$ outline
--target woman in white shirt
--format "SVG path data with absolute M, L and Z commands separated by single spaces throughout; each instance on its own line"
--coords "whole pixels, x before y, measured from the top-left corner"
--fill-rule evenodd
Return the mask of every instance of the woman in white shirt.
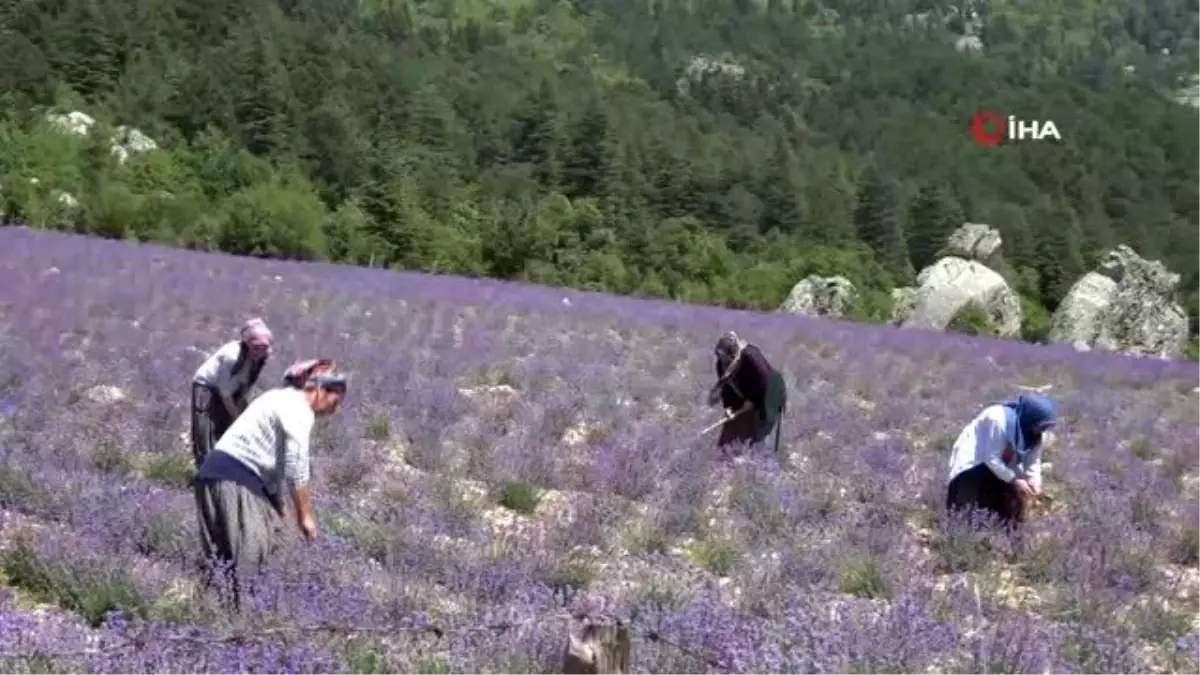
M 955 443 L 950 462 L 947 509 L 953 511 L 979 509 L 992 513 L 1011 531 L 1024 521 L 1027 503 L 1042 492 L 1041 463 L 1044 433 L 1058 423 L 1054 404 L 1049 398 L 1034 394 L 1023 394 L 1014 401 L 988 406 L 963 429 Z
M 269 357 L 272 338 L 271 332 L 263 320 L 256 318 L 250 320 L 242 327 L 239 340 L 228 342 L 210 356 L 194 374 L 192 386 L 192 410 L 191 414 L 192 444 L 195 464 L 198 468 L 216 443 L 246 407 L 249 391 L 256 383 Z
M 284 508 L 284 493 L 290 495 L 297 524 L 306 540 L 317 537 L 317 526 L 308 491 L 310 475 L 310 436 L 316 417 L 335 413 L 347 389 L 346 377 L 334 372 L 309 366 L 307 379 L 299 386 L 273 388 L 255 399 L 216 444 L 197 472 L 193 486 L 198 512 L 201 547 L 210 585 L 215 579 L 215 572 L 222 570 L 232 584 L 234 604 L 239 606 L 245 574 L 255 574 L 273 553 Z

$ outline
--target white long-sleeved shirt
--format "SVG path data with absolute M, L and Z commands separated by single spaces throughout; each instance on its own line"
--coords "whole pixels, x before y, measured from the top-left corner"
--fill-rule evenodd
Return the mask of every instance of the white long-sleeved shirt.
M 284 480 L 293 481 L 298 487 L 307 484 L 310 474 L 310 435 L 316 419 L 303 390 L 288 387 L 273 389 L 254 399 L 215 445 L 214 453 L 223 453 L 240 462 L 261 478 L 272 495 L 282 495 Z
M 953 480 L 956 476 L 981 464 L 986 464 L 995 475 L 1005 482 L 1011 482 L 1018 477 L 1023 477 L 1036 489 L 1040 489 L 1042 481 L 1041 468 L 1042 444 L 1038 445 L 1027 452 L 1023 461 L 1019 460 L 1014 451 L 1012 464 L 1006 464 L 1003 460 L 1004 451 L 1009 445 L 1006 429 L 1007 421 L 1005 407 L 1000 404 L 987 407 L 962 430 L 954 445 L 949 464 L 949 480 Z
M 231 396 L 239 389 L 249 384 L 249 380 L 252 369 L 248 363 L 235 377 L 233 370 L 240 353 L 241 345 L 240 341 L 232 341 L 224 345 L 210 356 L 196 371 L 193 379 L 194 383 L 213 387 L 221 391 L 224 395 Z

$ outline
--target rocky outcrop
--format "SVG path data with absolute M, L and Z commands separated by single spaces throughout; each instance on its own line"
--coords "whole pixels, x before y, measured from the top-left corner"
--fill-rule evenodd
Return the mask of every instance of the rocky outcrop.
M 814 316 L 841 317 L 848 311 L 857 293 L 853 284 L 845 277 L 824 277 L 812 275 L 802 280 L 795 285 L 778 311 L 785 313 Z
M 1002 252 L 1003 241 L 1000 232 L 986 224 L 965 223 L 949 235 L 938 261 L 922 270 L 917 277 L 917 286 L 896 288 L 892 292 L 892 323 L 905 327 L 939 330 L 946 330 L 958 314 L 969 306 L 975 306 L 987 313 L 991 329 L 996 336 L 1015 337 L 1020 336 L 1023 314 L 1019 296 L 996 269 L 1003 265 Z
M 999 231 L 985 224 L 965 223 L 951 234 L 942 255 L 978 261 L 993 268 L 999 260 L 1002 246 L 1002 238 Z
M 893 291 L 893 321 L 904 327 L 938 330 L 945 330 L 960 311 L 970 304 L 978 305 L 988 313 L 996 335 L 1007 337 L 1019 336 L 1023 317 L 1019 296 L 1009 286 L 1001 275 L 979 262 L 956 257 L 945 257 L 921 271 L 917 278 L 917 288 L 901 288 Z
M 1085 274 L 1070 290 L 1052 317 L 1048 338 L 1051 342 L 1087 346 L 1094 348 L 1170 358 L 1181 356 L 1188 337 L 1188 320 L 1184 309 L 1172 299 L 1181 280 L 1180 275 L 1170 272 L 1161 262 L 1145 260 L 1129 247 L 1122 245 L 1106 254 L 1096 271 Z
M 111 151 L 118 159 L 118 163 L 125 163 L 132 154 L 152 151 L 158 148 L 156 142 L 137 129 L 119 125 L 111 136 Z M 85 113 L 77 111 L 64 114 L 51 113 L 46 115 L 47 121 L 58 130 L 67 134 L 80 137 L 89 136 L 97 121 Z
M 716 57 L 701 55 L 696 55 L 689 61 L 682 75 L 676 82 L 677 91 L 682 95 L 686 95 L 690 93 L 693 87 L 700 86 L 707 79 L 715 77 L 727 78 L 734 81 L 741 81 L 746 75 L 746 68 L 736 62 L 729 56 Z

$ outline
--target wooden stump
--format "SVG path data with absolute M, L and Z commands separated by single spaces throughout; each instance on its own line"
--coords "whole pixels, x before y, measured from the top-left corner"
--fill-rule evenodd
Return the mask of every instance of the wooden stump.
M 625 621 L 605 622 L 585 620 L 572 624 L 568 632 L 568 642 L 564 651 L 562 672 L 568 675 L 623 675 L 629 672 L 631 646 L 629 626 Z

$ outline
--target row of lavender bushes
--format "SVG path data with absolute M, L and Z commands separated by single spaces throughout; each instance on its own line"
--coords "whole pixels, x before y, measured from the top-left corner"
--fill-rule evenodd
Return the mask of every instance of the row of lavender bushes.
M 731 311 L 496 282 L 247 259 L 6 228 L 0 235 L 0 434 L 0 582 L 0 657 L 5 672 L 552 672 L 559 667 L 564 616 L 583 611 L 632 617 L 635 628 L 634 668 L 640 672 L 1047 672 L 1119 672 L 1196 668 L 1196 600 L 1182 594 L 1197 565 L 1197 366 L 865 325 Z M 285 548 L 253 606 L 241 617 L 223 616 L 209 598 L 194 593 L 195 524 L 188 490 L 190 455 L 183 443 L 191 371 L 247 315 L 265 315 L 278 337 L 277 354 L 263 378 L 272 383 L 293 359 L 330 355 L 352 374 L 347 406 L 317 432 L 315 478 L 322 537 Z M 977 408 L 1028 386 L 1050 385 L 1066 418 L 1049 461 L 1054 507 L 1030 525 L 1029 550 L 1012 559 L 1006 543 L 964 535 L 940 515 L 948 446 Z M 791 403 L 782 428 L 783 461 L 762 449 L 733 461 L 697 435 L 714 414 L 699 404 L 712 378 L 711 345 L 728 328 L 752 339 L 787 373 Z M 534 540 L 507 540 L 492 526 L 497 509 L 531 526 Z M 95 386 L 116 386 L 126 398 L 113 404 L 91 400 Z M 1035 599 L 1014 604 L 1004 583 L 1029 588 Z M 505 391 L 495 406 L 471 395 L 485 386 Z M 569 516 L 545 513 L 551 494 L 570 504 Z M 484 486 L 483 503 L 468 498 L 467 484 Z M 626 588 L 609 582 L 623 573 L 636 581 Z

